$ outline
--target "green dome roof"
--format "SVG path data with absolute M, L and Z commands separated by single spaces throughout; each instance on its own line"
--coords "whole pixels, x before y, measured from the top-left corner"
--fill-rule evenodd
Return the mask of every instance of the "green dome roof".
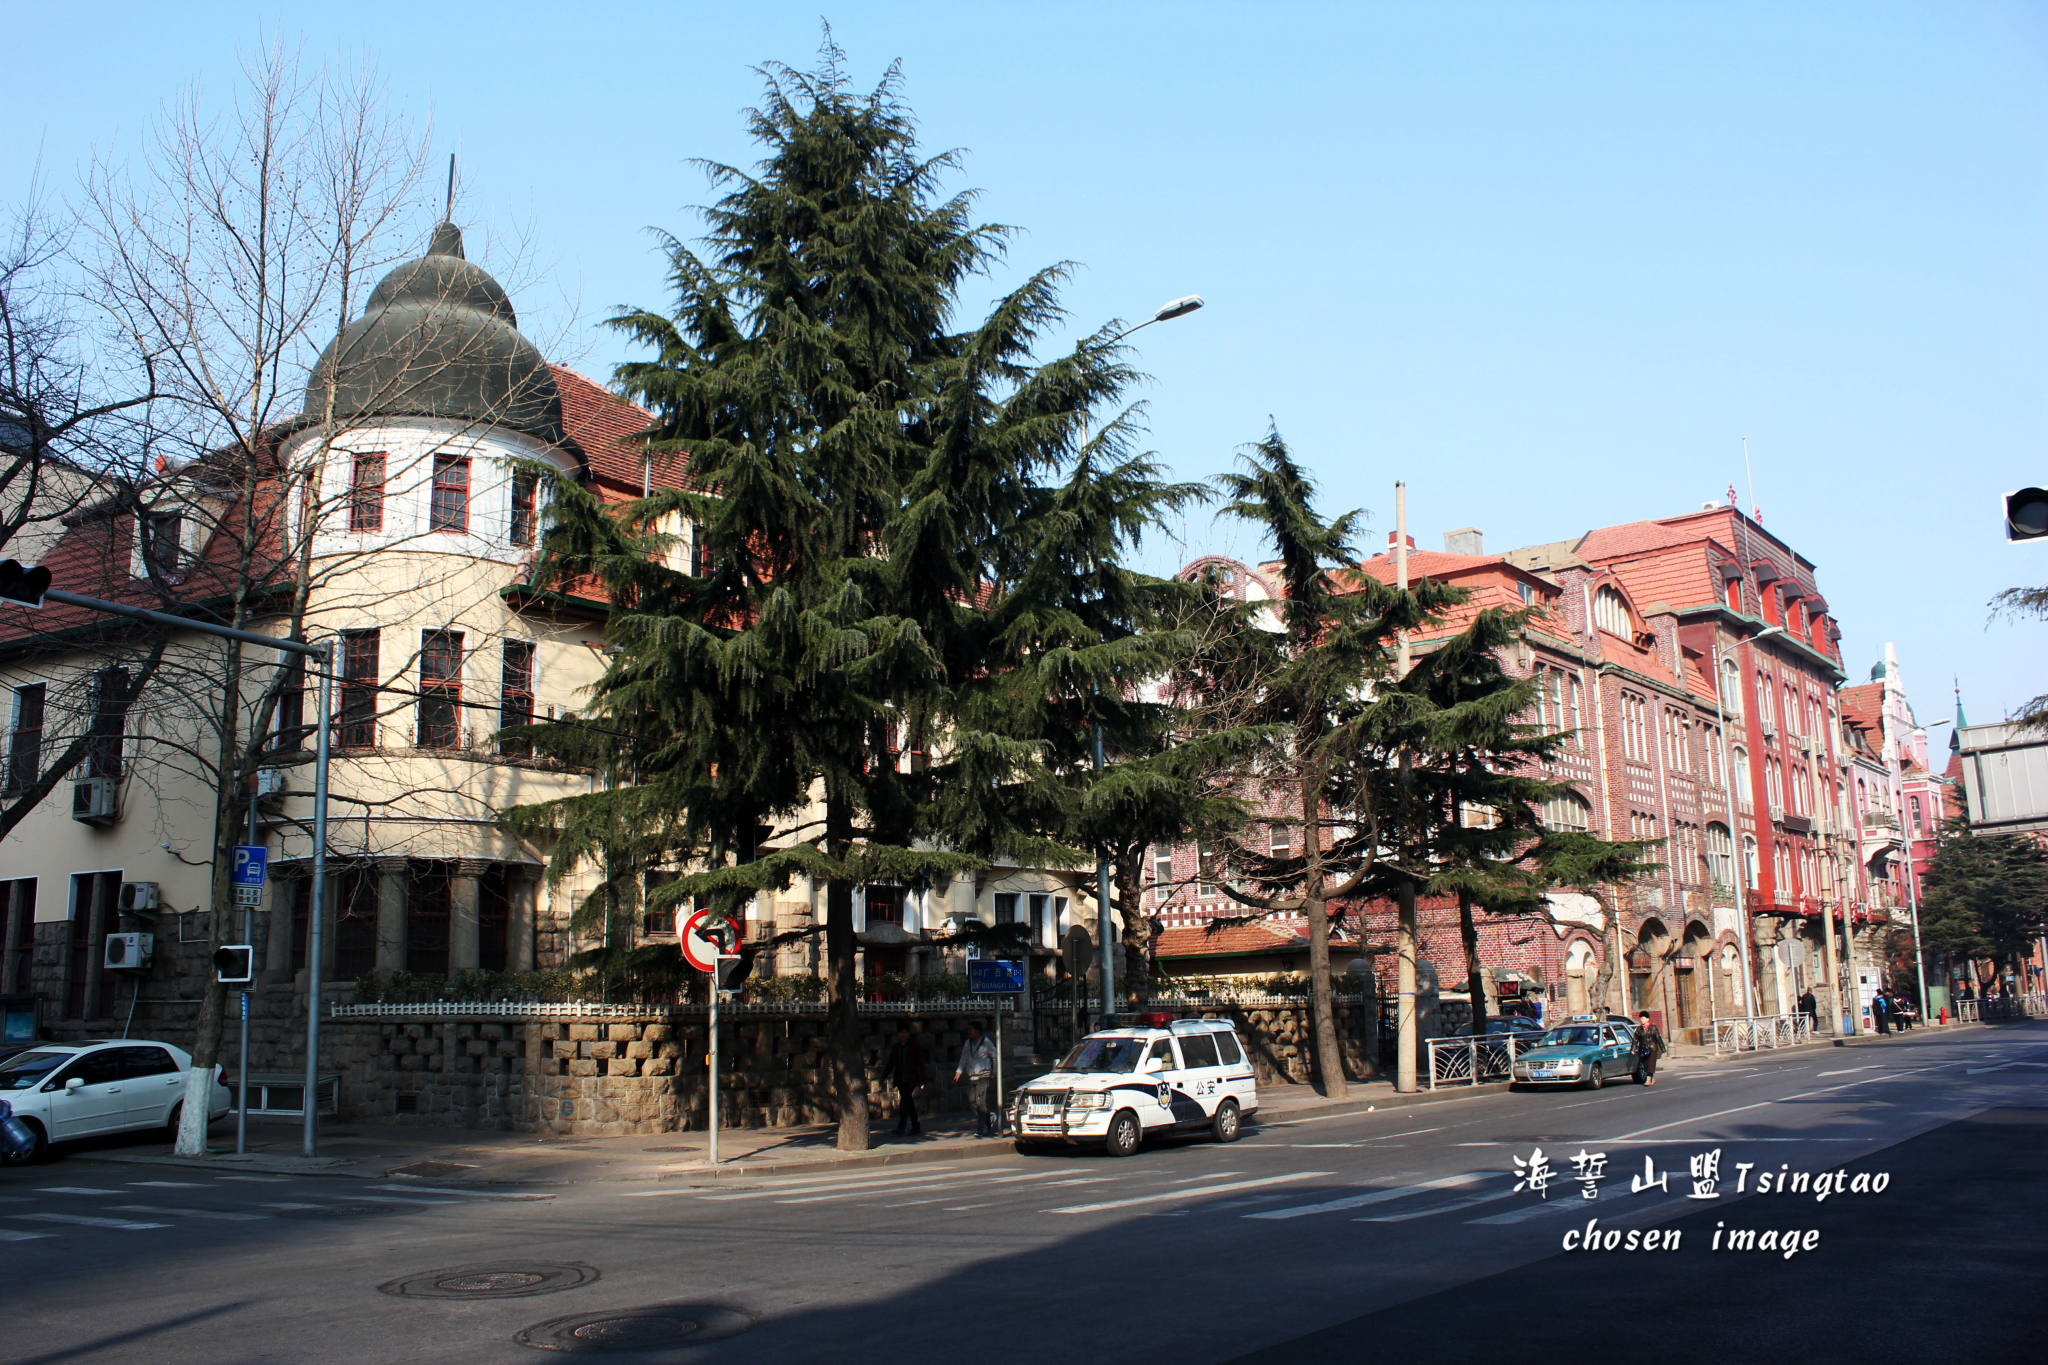
M 436 229 L 427 255 L 394 268 L 374 290 L 362 316 L 348 325 L 321 356 L 306 387 L 305 418 L 323 421 L 332 383 L 335 422 L 394 416 L 443 418 L 514 429 L 558 445 L 565 444 L 560 395 L 549 366 L 537 348 L 517 330 L 517 316 L 503 287 L 486 272 L 464 258 L 460 230 L 445 222 Z

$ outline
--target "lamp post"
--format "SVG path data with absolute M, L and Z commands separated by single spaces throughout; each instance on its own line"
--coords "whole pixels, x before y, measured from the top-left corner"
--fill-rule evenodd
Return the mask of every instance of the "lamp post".
M 1717 636 L 1713 648 L 1715 671 L 1714 687 L 1717 721 L 1721 734 L 1724 753 L 1723 774 L 1723 792 L 1733 828 L 1730 834 L 1739 836 L 1740 826 L 1739 812 L 1733 793 L 1732 741 L 1728 734 L 1722 694 L 1722 647 Z M 1746 887 L 1738 884 L 1736 888 L 1737 925 L 1742 965 L 1743 1010 L 1747 1014 L 1755 1013 L 1755 991 L 1751 976 L 1749 912 L 1745 899 Z M 1748 639 L 1750 643 L 1786 633 L 1782 626 L 1772 624 Z M 1737 846 L 1730 850 L 1737 857 L 1741 857 L 1741 848 Z M 1738 875 L 1738 883 L 1742 882 L 1746 867 Z
M 1105 846 L 1097 845 L 1096 890 L 1098 909 L 1098 958 L 1100 965 L 1100 1014 L 1103 1021 L 1115 1012 L 1115 977 L 1110 900 L 1110 871 Z M 1120 332 L 1104 345 L 1113 345 L 1146 326 L 1184 316 L 1205 306 L 1200 295 L 1187 295 L 1162 305 L 1152 317 Z M 1093 770 L 1099 773 L 1106 767 L 1100 720 L 1098 716 L 1091 725 Z M 1082 444 L 1086 444 L 1086 415 L 1083 411 Z

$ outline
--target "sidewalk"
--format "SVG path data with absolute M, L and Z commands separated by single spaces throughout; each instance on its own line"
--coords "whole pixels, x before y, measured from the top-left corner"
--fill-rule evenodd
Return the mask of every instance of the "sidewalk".
M 63 1152 L 61 1159 L 292 1175 L 529 1185 L 553 1185 L 639 1181 L 696 1181 L 988 1158 L 1013 1154 L 1009 1141 L 974 1138 L 971 1115 L 947 1113 L 925 1120 L 923 1136 L 897 1138 L 890 1118 L 875 1122 L 867 1153 L 840 1152 L 833 1125 L 721 1130 L 719 1167 L 709 1166 L 704 1131 L 619 1137 L 565 1138 L 420 1126 L 330 1122 L 322 1131 L 317 1158 L 302 1157 L 298 1126 L 266 1121 L 250 1123 L 247 1155 L 233 1153 L 234 1124 L 227 1119 L 213 1125 L 206 1158 L 179 1158 L 163 1142 L 116 1139 Z M 1308 1118 L 1451 1101 L 1505 1091 L 1505 1083 L 1397 1095 L 1390 1080 L 1353 1082 L 1348 1099 L 1331 1101 L 1309 1085 L 1264 1086 L 1259 1111 L 1248 1128 Z
M 1903 1033 L 1895 1032 L 1889 1035 L 1863 1034 L 1841 1039 L 1825 1034 L 1813 1037 L 1809 1042 L 1778 1047 L 1743 1050 L 1739 1052 L 1718 1052 L 1711 1046 L 1703 1044 L 1671 1044 L 1664 1063 L 1709 1063 L 1741 1057 L 1754 1058 L 1834 1046 L 1855 1047 L 1886 1043 L 1901 1038 L 1910 1039 L 1928 1030 L 1935 1034 L 1948 1034 L 1959 1030 L 1986 1027 L 1982 1024 L 1953 1022 L 1943 1025 L 1923 1025 Z

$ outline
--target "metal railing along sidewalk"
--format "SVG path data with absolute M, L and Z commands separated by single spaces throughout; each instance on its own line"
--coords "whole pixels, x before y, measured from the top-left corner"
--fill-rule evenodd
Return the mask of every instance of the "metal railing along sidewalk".
M 1424 1040 L 1428 1053 L 1428 1088 L 1432 1090 L 1448 1085 L 1476 1085 L 1483 1082 L 1512 1079 L 1514 1058 L 1535 1045 L 1542 1035 L 1507 1033 L 1482 1036 L 1449 1037 Z
M 1812 1041 L 1811 1021 L 1802 1013 L 1717 1018 L 1713 1021 L 1715 1054 L 1727 1054 L 1797 1045 Z
M 1949 1005 L 1951 1020 L 1955 1022 L 2010 1022 L 2028 1019 L 2048 1018 L 2048 995 L 2034 993 L 2012 996 L 1994 996 L 1971 999 L 1955 999 Z

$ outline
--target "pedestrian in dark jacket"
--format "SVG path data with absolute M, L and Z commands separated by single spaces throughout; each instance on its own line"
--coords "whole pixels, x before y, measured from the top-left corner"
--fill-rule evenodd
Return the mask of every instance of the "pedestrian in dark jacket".
M 884 1069 L 898 1092 L 898 1112 L 895 1133 L 899 1136 L 921 1134 L 921 1125 L 914 1098 L 926 1079 L 927 1065 L 923 1045 L 907 1024 L 899 1025 L 896 1042 L 890 1050 Z
M 1646 1085 L 1654 1086 L 1657 1059 L 1666 1051 L 1666 1046 L 1649 1013 L 1645 1011 L 1640 1014 L 1634 1036 L 1634 1044 Z
M 1880 1035 L 1888 1035 L 1891 1031 L 1889 1025 L 1889 1017 L 1890 1004 L 1884 992 L 1880 989 L 1873 997 L 1872 1008 L 1876 1031 Z
M 1811 1032 L 1817 1032 L 1818 1025 L 1817 1018 L 1817 1000 L 1812 990 L 1808 987 L 1798 1000 L 1798 1007 L 1801 1013 L 1805 1014 L 1809 1022 L 1809 1028 Z

